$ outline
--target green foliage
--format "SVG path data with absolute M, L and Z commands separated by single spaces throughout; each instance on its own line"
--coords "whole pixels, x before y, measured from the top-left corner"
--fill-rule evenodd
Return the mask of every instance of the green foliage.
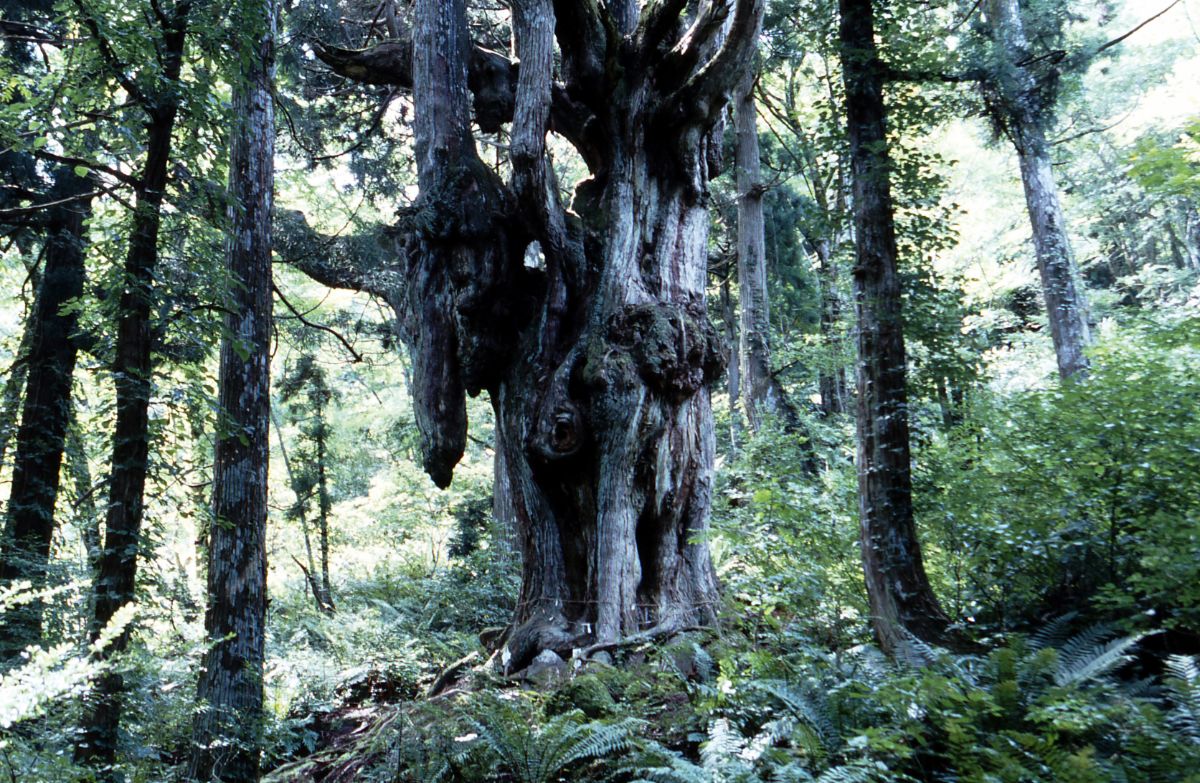
M 1200 353 L 1196 321 L 1185 319 L 1177 322 L 1130 324 L 1096 346 L 1091 377 L 1085 382 L 1001 397 L 981 392 L 974 396 L 966 423 L 918 454 L 917 503 L 935 552 L 946 552 L 936 571 L 953 612 L 962 617 L 972 616 L 987 628 L 1019 627 L 1055 607 L 1083 605 L 1092 616 L 1124 619 L 1140 613 L 1147 624 L 1200 628 L 1200 567 L 1193 556 L 1200 536 L 1200 451 L 1200 424 L 1194 414 Z
M 1200 197 L 1200 120 L 1192 120 L 1173 138 L 1163 138 L 1166 134 L 1140 139 L 1130 157 L 1129 172 L 1137 182 L 1149 191 L 1159 194 L 1186 198 L 1194 204 Z
M 500 697 L 473 703 L 469 723 L 478 736 L 466 753 L 485 770 L 508 772 L 517 783 L 554 783 L 570 769 L 595 760 L 608 759 L 632 747 L 632 735 L 639 727 L 640 721 L 630 718 L 610 723 L 588 722 L 580 711 L 561 713 L 540 722 L 525 699 Z

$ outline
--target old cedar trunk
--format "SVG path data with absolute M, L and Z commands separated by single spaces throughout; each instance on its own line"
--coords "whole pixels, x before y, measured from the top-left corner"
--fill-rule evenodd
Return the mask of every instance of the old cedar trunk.
M 413 87 L 420 199 L 397 227 L 403 252 L 396 263 L 371 264 L 349 258 L 299 259 L 295 265 L 326 283 L 377 293 L 392 304 L 413 364 L 414 395 L 426 469 L 437 484 L 446 485 L 466 443 L 465 395 L 487 390 L 496 415 L 495 514 L 517 532 L 524 561 L 520 601 L 504 658 L 509 668 L 519 668 L 544 648 L 563 652 L 644 632 L 659 633 L 714 620 L 718 588 L 704 539 L 710 513 L 714 449 L 709 387 L 724 367 L 723 349 L 706 313 L 707 183 L 713 172 L 709 132 L 730 90 L 739 82 L 762 8 L 758 0 L 713 4 L 687 18 L 684 2 L 663 2 L 633 14 L 627 6 L 529 0 L 512 4 L 516 63 L 470 44 L 464 1 L 419 0 L 412 32 L 363 52 L 324 48 L 319 55 L 340 73 L 364 81 Z M 544 142 L 549 129 L 575 145 L 591 174 L 576 187 L 571 210 L 560 205 Z M 471 114 L 485 131 L 511 121 L 510 173 L 507 183 L 479 160 L 472 137 Z M 533 242 L 540 263 L 524 263 Z

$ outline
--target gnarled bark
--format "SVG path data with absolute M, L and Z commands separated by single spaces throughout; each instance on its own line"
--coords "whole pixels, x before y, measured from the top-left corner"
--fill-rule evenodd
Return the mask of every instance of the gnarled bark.
M 686 26 L 681 2 L 656 3 L 630 28 L 629 5 L 521 0 L 513 4 L 515 51 L 511 146 L 512 182 L 500 183 L 478 159 L 470 132 L 469 97 L 474 47 L 468 42 L 464 0 L 419 0 L 412 37 L 414 100 L 420 199 L 398 226 L 404 250 L 383 296 L 392 304 L 413 358 L 413 391 L 427 472 L 440 484 L 448 483 L 466 437 L 464 394 L 488 390 L 496 415 L 495 510 L 517 534 L 524 557 L 522 591 L 505 658 L 509 667 L 520 667 L 544 648 L 563 652 L 653 629 L 663 631 L 715 619 L 716 582 L 703 537 L 710 510 L 714 444 L 708 387 L 722 369 L 723 351 L 705 310 L 708 157 L 706 138 L 728 93 L 741 79 L 763 6 L 760 0 L 738 0 L 726 25 L 730 3 L 712 3 Z M 557 129 L 578 148 L 592 175 L 577 186 L 572 211 L 562 207 L 547 159 L 545 133 Z M 545 268 L 526 268 L 523 259 L 531 242 L 539 244 Z M 559 120 L 567 103 L 582 113 L 568 125 Z

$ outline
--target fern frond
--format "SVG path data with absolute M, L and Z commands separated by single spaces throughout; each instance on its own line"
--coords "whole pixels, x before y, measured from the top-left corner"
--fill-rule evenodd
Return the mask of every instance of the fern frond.
M 1182 734 L 1195 744 L 1200 744 L 1200 668 L 1195 657 L 1181 655 L 1170 655 L 1166 661 L 1167 677 L 1165 682 L 1175 706 L 1168 718 L 1173 728 Z
M 633 746 L 631 732 L 643 722 L 630 718 L 614 724 L 589 723 L 573 726 L 563 731 L 555 727 L 552 731 L 550 723 L 541 731 L 542 737 L 550 737 L 552 742 L 545 758 L 543 780 L 552 780 L 569 765 L 582 761 L 609 757 L 628 750 Z M 554 740 L 554 734 L 557 730 L 561 732 L 558 738 Z
M 1059 650 L 1059 664 L 1054 676 L 1056 684 L 1062 686 L 1078 684 L 1102 677 L 1129 661 L 1132 657 L 1127 653 L 1144 638 L 1144 633 L 1116 639 L 1103 644 L 1093 634 L 1088 634 L 1085 638 L 1075 637 Z
M 852 676 L 857 675 L 870 682 L 877 682 L 886 678 L 894 673 L 894 667 L 890 658 L 875 646 L 866 644 L 853 647 L 846 651 L 846 656 L 851 659 L 854 665 L 853 670 L 847 673 Z
M 1068 612 L 1047 622 L 1028 638 L 1028 646 L 1035 651 L 1048 648 L 1058 648 L 1064 645 L 1068 638 L 1067 634 L 1073 621 L 1077 616 L 1077 612 Z
M 676 751 L 665 747 L 655 742 L 650 742 L 644 752 L 643 760 L 653 759 L 653 764 L 623 769 L 624 773 L 630 776 L 631 783 L 712 783 L 712 775 L 702 767 L 685 758 Z
M 827 750 L 836 750 L 840 742 L 833 711 L 824 695 L 813 688 L 800 688 L 779 680 L 767 680 L 756 683 L 756 687 L 766 692 L 784 705 L 794 717 L 810 726 L 816 733 Z
M 816 783 L 875 783 L 883 779 L 882 775 L 887 772 L 886 768 L 881 770 L 880 765 L 870 762 L 859 763 L 831 768 L 823 773 L 816 779 Z M 889 776 L 889 780 L 896 779 Z
M 911 669 L 921 669 L 931 666 L 943 657 L 942 651 L 901 628 L 903 633 L 895 652 L 897 662 Z
M 732 726 L 726 718 L 718 718 L 712 722 L 708 734 L 708 740 L 700 747 L 701 759 L 704 769 L 713 770 L 723 765 L 727 760 L 736 756 L 741 753 L 745 746 L 745 738 L 736 730 Z

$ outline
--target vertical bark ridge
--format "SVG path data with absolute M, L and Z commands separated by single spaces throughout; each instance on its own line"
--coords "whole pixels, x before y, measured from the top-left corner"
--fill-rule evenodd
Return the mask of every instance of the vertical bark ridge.
M 213 471 L 212 521 L 208 547 L 208 595 L 205 626 L 209 645 L 202 664 L 189 770 L 190 779 L 251 783 L 258 780 L 261 745 L 267 566 L 266 537 L 270 407 L 270 345 L 272 310 L 272 217 L 275 131 L 273 107 L 275 0 L 247 0 L 238 8 L 242 24 L 241 70 L 234 92 L 234 125 L 230 156 L 230 234 L 227 245 L 229 287 L 220 361 L 220 416 Z
M 882 69 L 875 44 L 872 0 L 840 0 L 840 34 L 852 171 L 857 254 L 853 280 L 858 327 L 857 410 L 857 455 L 861 550 L 873 624 L 881 647 L 890 652 L 903 643 L 906 632 L 933 643 L 944 642 L 949 621 L 936 599 L 925 572 L 913 516 L 905 351 L 892 197 L 890 191 Z
M 465 438 L 462 393 L 487 389 L 496 413 L 495 513 L 517 536 L 524 560 L 521 596 L 504 656 L 508 668 L 520 668 L 541 650 L 566 651 L 650 630 L 662 632 L 715 618 L 716 581 L 703 539 L 711 504 L 714 439 L 708 387 L 723 369 L 722 346 L 706 312 L 708 134 L 730 87 L 739 81 L 762 0 L 737 0 L 728 42 L 714 39 L 723 25 L 706 23 L 681 43 L 683 2 L 654 4 L 631 29 L 633 4 L 523 0 L 512 5 L 518 64 L 512 96 L 511 184 L 498 183 L 476 156 L 466 115 L 469 48 L 462 0 L 417 2 L 411 77 L 403 70 L 371 71 L 389 53 L 324 49 L 324 59 L 345 74 L 413 86 L 421 196 L 400 227 L 407 236 L 404 285 L 386 292 L 414 358 L 414 398 L 426 447 L 425 467 L 437 483 L 448 482 Z M 571 213 L 562 209 L 547 157 L 545 133 L 551 125 L 577 145 L 591 176 L 576 186 Z M 546 263 L 526 268 L 522 260 L 535 240 Z M 584 121 L 564 122 L 570 108 L 583 111 Z

